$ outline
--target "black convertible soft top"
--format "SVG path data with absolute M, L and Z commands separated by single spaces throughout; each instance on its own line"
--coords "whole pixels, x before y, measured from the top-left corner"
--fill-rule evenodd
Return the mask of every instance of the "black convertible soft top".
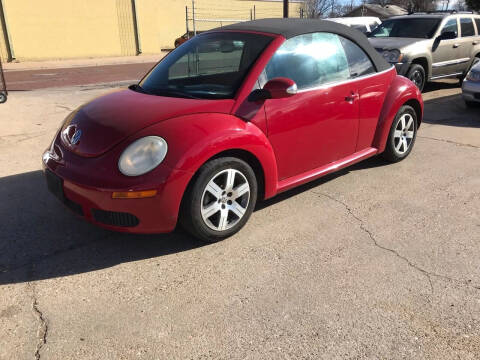
M 298 35 L 316 32 L 327 32 L 337 34 L 351 40 L 361 47 L 368 55 L 376 67 L 377 71 L 381 71 L 389 69 L 392 65 L 385 61 L 383 57 L 373 48 L 364 34 L 347 26 L 332 21 L 315 19 L 273 18 L 271 19 L 262 19 L 238 23 L 211 30 L 214 31 L 228 30 L 249 31 L 254 31 L 281 35 L 288 39 Z

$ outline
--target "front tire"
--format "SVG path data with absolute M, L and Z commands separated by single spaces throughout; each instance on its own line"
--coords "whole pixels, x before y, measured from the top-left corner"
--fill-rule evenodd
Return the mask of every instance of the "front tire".
M 406 77 L 414 83 L 420 91 L 421 92 L 423 91 L 426 81 L 426 77 L 425 70 L 421 65 L 417 64 L 412 64 L 412 65 L 409 70 Z
M 6 94 L 0 91 L 0 104 L 5 103 L 7 101 L 7 97 Z
M 188 190 L 183 201 L 180 221 L 184 229 L 197 238 L 207 242 L 217 242 L 235 234 L 245 225 L 254 209 L 257 198 L 258 186 L 254 171 L 247 163 L 242 160 L 231 157 L 225 157 L 209 161 L 201 167 Z
M 416 137 L 418 124 L 417 116 L 415 111 L 411 106 L 405 105 L 400 108 L 400 109 L 395 117 L 390 130 L 389 135 L 383 157 L 390 162 L 397 162 L 402 160 L 408 156 L 414 145 Z

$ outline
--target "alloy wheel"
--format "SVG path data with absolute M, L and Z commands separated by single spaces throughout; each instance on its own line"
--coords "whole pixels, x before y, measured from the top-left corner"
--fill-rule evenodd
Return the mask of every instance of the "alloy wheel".
M 411 74 L 409 79 L 420 89 L 423 84 L 423 76 L 422 74 L 418 69 Z
M 213 176 L 204 189 L 201 201 L 201 213 L 204 223 L 211 229 L 217 231 L 224 231 L 229 229 L 236 225 L 244 216 L 250 201 L 250 186 L 245 176 L 239 171 L 235 169 L 227 169 L 219 172 Z
M 395 128 L 394 135 L 394 143 L 395 151 L 400 154 L 406 153 L 412 143 L 414 136 L 415 130 L 414 117 L 410 114 L 406 113 L 401 116 Z

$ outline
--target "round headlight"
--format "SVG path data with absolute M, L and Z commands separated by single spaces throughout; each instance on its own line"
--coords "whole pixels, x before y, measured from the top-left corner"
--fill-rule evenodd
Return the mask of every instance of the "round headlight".
M 121 173 L 127 176 L 138 176 L 146 173 L 152 170 L 162 162 L 166 156 L 168 147 L 166 142 L 163 138 L 156 136 L 147 136 L 137 140 L 128 146 L 123 152 L 119 159 L 118 166 Z
M 400 52 L 400 51 L 396 49 L 394 50 L 388 50 L 383 52 L 382 55 L 386 61 L 390 62 L 391 63 L 396 63 L 401 61 L 401 59 L 403 56 Z

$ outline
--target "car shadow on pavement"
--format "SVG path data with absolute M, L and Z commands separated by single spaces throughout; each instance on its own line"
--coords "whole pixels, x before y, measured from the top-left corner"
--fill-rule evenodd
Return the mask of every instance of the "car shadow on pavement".
M 190 250 L 206 245 L 180 230 L 167 234 L 142 235 L 118 233 L 102 229 L 87 222 L 72 213 L 48 192 L 42 171 L 34 171 L 26 173 L 0 178 L 0 216 L 2 220 L 0 224 L 0 285 L 47 279 L 83 273 L 111 267 L 122 263 L 159 257 L 166 255 Z M 288 191 L 268 200 L 258 203 L 256 210 L 270 206 L 355 170 L 387 165 L 381 158 L 375 157 L 312 182 Z
M 427 93 L 434 91 L 448 89 L 461 88 L 460 83 L 456 80 L 450 80 L 446 81 L 434 81 L 426 83 L 424 88 L 423 91 L 424 94 Z
M 423 123 L 428 124 L 434 124 L 446 126 L 465 127 L 469 127 L 476 128 L 480 127 L 480 106 L 467 107 L 462 98 L 461 94 L 457 94 L 448 96 L 425 100 L 424 103 L 424 114 Z
M 0 178 L 0 214 L 1 218 L 0 227 L 0 285 L 52 278 L 92 271 L 109 267 L 122 263 L 161 256 L 193 249 L 205 245 L 179 230 L 171 234 L 147 235 L 140 235 L 117 233 L 102 229 L 86 222 L 72 213 L 48 192 L 42 171 L 34 171 L 26 173 Z

